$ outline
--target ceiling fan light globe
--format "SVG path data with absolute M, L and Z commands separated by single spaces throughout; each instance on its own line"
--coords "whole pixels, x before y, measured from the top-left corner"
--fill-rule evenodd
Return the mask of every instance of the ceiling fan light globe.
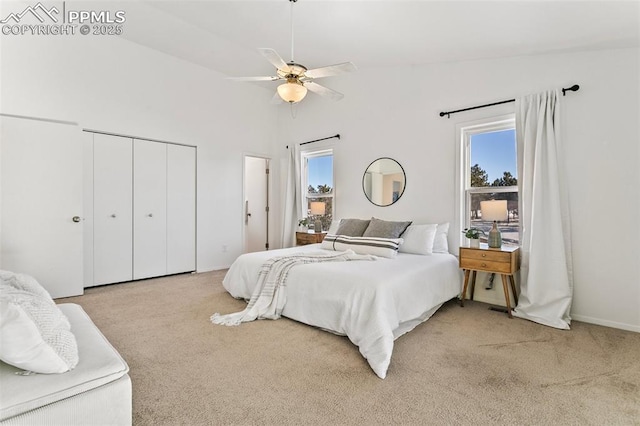
M 298 82 L 288 82 L 278 86 L 277 91 L 279 95 L 285 102 L 294 103 L 301 102 L 299 101 L 303 100 L 307 93 L 307 88 Z

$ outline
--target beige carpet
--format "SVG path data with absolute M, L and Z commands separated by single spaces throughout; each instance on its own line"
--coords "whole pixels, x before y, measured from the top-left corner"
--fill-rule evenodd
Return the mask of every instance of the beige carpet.
M 453 302 L 446 303 L 431 319 L 397 340 L 386 380 L 378 379 L 350 340 L 284 318 L 276 321 L 264 320 L 231 327 L 210 324 L 209 317 L 214 312 L 228 313 L 243 309 L 246 303 L 231 298 L 220 285 L 225 271 L 186 275 L 88 289 L 84 296 L 57 300 L 81 304 L 128 363 L 133 384 L 133 415 L 134 425 L 299 424 L 552 424 L 567 425 L 640 424 L 640 334 L 576 322 L 570 331 L 560 331 L 488 310 L 485 304 L 470 302 L 462 308 Z

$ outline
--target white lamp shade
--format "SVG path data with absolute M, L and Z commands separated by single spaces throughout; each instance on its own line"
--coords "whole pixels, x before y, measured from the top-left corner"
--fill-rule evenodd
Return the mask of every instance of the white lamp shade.
M 293 80 L 278 86 L 277 91 L 280 97 L 285 101 L 291 103 L 295 103 L 301 101 L 306 96 L 307 92 L 307 88 L 303 86 L 300 82 Z
M 311 202 L 310 205 L 310 211 L 312 215 L 324 215 L 325 213 L 325 208 L 326 206 L 325 202 Z
M 482 220 L 489 221 L 503 221 L 507 220 L 508 216 L 507 205 L 507 200 L 490 200 L 488 201 L 481 201 L 480 205 L 481 209 Z

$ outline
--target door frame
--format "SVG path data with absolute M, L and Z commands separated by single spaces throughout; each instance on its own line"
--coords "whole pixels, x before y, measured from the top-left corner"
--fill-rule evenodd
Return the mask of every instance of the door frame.
M 266 160 L 266 166 L 269 171 L 267 174 L 266 197 L 268 210 L 267 210 L 265 250 L 269 250 L 271 237 L 270 233 L 271 227 L 271 189 L 272 181 L 271 177 L 272 173 L 272 158 L 263 154 L 257 154 L 249 152 L 243 152 L 242 159 L 242 169 L 243 173 L 242 184 L 241 212 L 242 216 L 241 225 L 242 253 L 247 253 L 246 233 L 245 218 L 246 184 L 247 184 L 246 167 L 246 158 L 248 157 Z

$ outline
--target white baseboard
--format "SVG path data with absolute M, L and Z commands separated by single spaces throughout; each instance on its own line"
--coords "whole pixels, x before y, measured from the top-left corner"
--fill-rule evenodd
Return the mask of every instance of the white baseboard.
M 206 269 L 197 269 L 196 273 L 201 273 L 220 270 L 229 269 L 231 265 L 224 265 L 220 266 L 216 265 Z
M 640 325 L 635 325 L 606 320 L 590 317 L 588 316 L 571 314 L 572 319 L 577 321 L 609 327 L 619 329 L 636 332 L 640 333 Z

